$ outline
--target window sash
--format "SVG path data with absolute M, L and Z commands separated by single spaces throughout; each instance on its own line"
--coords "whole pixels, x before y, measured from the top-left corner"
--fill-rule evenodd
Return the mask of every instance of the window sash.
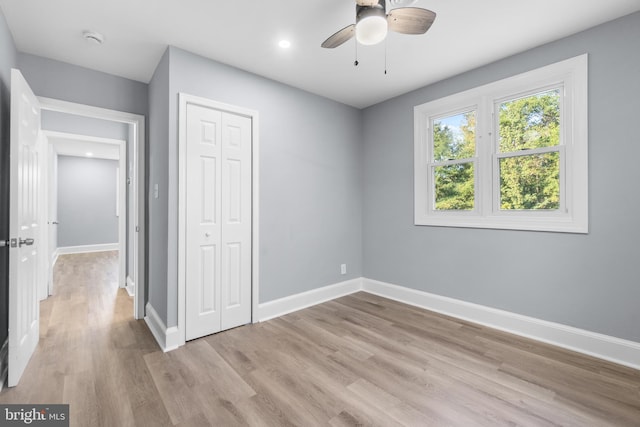
M 473 158 L 452 160 L 441 162 L 433 162 L 428 164 L 429 176 L 430 180 L 428 201 L 429 199 L 429 208 L 431 212 L 435 214 L 440 213 L 457 213 L 465 215 L 476 214 L 479 212 L 478 205 L 478 177 L 477 166 L 478 162 L 477 156 Z M 461 164 L 471 164 L 473 168 L 474 196 L 473 209 L 457 209 L 453 210 L 441 209 L 436 208 L 437 201 L 436 198 L 436 180 L 435 178 L 436 168 L 446 166 L 460 165 Z
M 493 215 L 506 216 L 504 215 L 523 216 L 529 215 L 542 216 L 552 216 L 557 217 L 567 214 L 566 191 L 565 185 L 566 181 L 566 158 L 564 146 L 554 146 L 528 150 L 521 150 L 516 152 L 502 153 L 496 153 L 493 155 L 492 206 Z M 555 152 L 559 153 L 559 207 L 556 209 L 501 209 L 501 188 L 500 165 L 500 160 L 509 158 L 540 155 Z
M 504 103 L 514 101 L 521 99 L 556 90 L 560 91 L 558 103 L 560 118 L 559 117 L 560 127 L 560 132 L 559 145 L 564 145 L 565 141 L 564 129 L 565 127 L 565 87 L 564 82 L 547 85 L 542 85 L 524 90 L 515 91 L 507 94 L 502 93 L 499 97 L 493 97 L 493 124 L 492 122 L 493 133 L 494 153 L 511 153 L 509 152 L 502 152 L 500 149 L 500 106 Z

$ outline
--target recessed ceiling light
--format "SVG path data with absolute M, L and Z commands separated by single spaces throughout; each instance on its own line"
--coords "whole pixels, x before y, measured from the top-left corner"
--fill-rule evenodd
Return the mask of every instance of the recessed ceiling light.
M 93 153 L 91 152 L 86 152 L 86 156 L 88 157 L 92 157 L 93 155 Z
M 91 31 L 84 31 L 82 35 L 85 40 L 90 43 L 100 45 L 104 42 L 104 36 L 101 34 L 97 32 Z
M 291 47 L 291 42 L 287 40 L 282 40 L 279 42 L 279 46 L 284 49 L 287 49 Z

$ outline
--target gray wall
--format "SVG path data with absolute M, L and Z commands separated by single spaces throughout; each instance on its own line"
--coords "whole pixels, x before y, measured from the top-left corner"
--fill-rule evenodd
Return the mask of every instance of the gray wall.
M 58 156 L 58 247 L 76 246 L 118 243 L 118 216 L 116 216 L 116 180 L 118 164 L 117 160 L 95 159 L 71 156 Z
M 260 175 L 260 303 L 361 276 L 362 272 L 361 197 L 361 112 L 353 108 L 171 47 L 160 65 L 158 86 L 166 86 L 167 60 L 169 68 L 169 86 L 168 97 L 160 91 L 157 103 L 169 101 L 168 128 L 157 129 L 160 138 L 151 142 L 155 149 L 167 151 L 152 159 L 150 187 L 159 180 L 161 199 L 152 204 L 150 214 L 164 220 L 157 224 L 159 230 L 168 230 L 166 264 L 160 259 L 151 258 L 150 275 L 159 279 L 150 281 L 152 304 L 169 327 L 177 324 L 177 157 L 178 93 L 183 92 L 259 111 Z M 166 318 L 163 307 L 155 307 L 155 293 L 166 293 L 168 304 Z M 348 264 L 348 275 L 340 275 L 340 263 Z M 158 243 L 164 243 L 164 235 Z
M 640 178 L 640 142 L 637 125 L 640 108 L 640 12 L 435 84 L 364 110 L 364 276 L 370 278 L 640 342 L 640 268 L 638 243 L 640 239 L 640 200 L 637 189 Z M 589 53 L 589 201 L 590 231 L 588 235 L 413 226 L 413 107 L 419 104 L 584 53 Z
M 126 141 L 127 150 L 126 175 L 129 179 L 131 175 L 131 165 L 133 161 L 133 126 L 128 124 L 76 115 L 46 110 L 42 110 L 42 129 L 47 130 L 82 135 L 122 140 Z M 126 212 L 127 229 L 126 236 L 127 251 L 126 272 L 129 273 L 129 266 L 132 265 L 133 253 L 133 242 L 130 238 L 129 227 L 129 208 Z M 128 206 L 133 206 L 132 192 L 130 191 L 131 185 L 126 186 Z
M 149 221 L 147 231 L 149 260 L 148 281 L 149 285 L 148 300 L 161 318 L 166 322 L 167 316 L 167 264 L 168 212 L 169 206 L 167 200 L 168 172 L 169 110 L 169 50 L 167 49 L 160 61 L 149 84 L 149 141 L 148 152 L 149 160 L 147 167 L 149 177 L 148 212 Z M 156 183 L 159 189 L 159 198 L 154 198 L 153 193 Z
M 36 95 L 51 98 L 110 109 L 143 115 L 147 116 L 148 106 L 148 85 L 143 83 L 81 67 L 29 54 L 18 53 L 18 66 Z
M 122 140 L 129 141 L 129 129 L 130 125 L 112 121 L 99 119 L 47 110 L 43 110 L 41 115 L 42 119 L 42 129 L 47 130 L 74 134 Z
M 0 239 L 5 239 L 9 237 L 9 160 L 10 138 L 10 70 L 17 64 L 17 54 L 11 33 L 10 33 L 3 14 L 0 10 Z M 0 253 L 0 347 L 8 337 L 8 273 L 9 247 L 1 247 Z

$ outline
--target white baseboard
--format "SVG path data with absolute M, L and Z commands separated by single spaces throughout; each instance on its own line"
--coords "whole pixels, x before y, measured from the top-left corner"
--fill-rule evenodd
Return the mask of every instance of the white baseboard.
M 297 294 L 272 301 L 260 304 L 258 312 L 258 321 L 264 321 L 331 300 L 343 296 L 356 292 L 362 289 L 362 279 L 358 278 Z
M 8 344 L 9 342 L 7 338 L 0 349 L 0 391 L 2 391 L 5 385 L 7 380 L 8 368 Z
M 130 297 L 133 297 L 135 292 L 135 284 L 129 275 L 126 278 L 126 284 L 125 288 L 127 292 Z
M 58 259 L 59 255 L 59 250 L 57 247 L 52 254 L 51 257 L 51 269 L 53 269 Z
M 358 278 L 259 304 L 258 310 L 258 321 L 264 321 L 360 291 L 366 292 L 425 309 L 546 343 L 640 370 L 640 343 L 539 319 L 413 289 L 365 278 Z M 166 328 L 153 308 L 147 303 L 147 316 L 145 320 L 163 351 L 169 351 L 180 346 L 177 327 Z
M 56 251 L 57 252 L 56 259 L 58 255 L 85 253 L 108 251 L 115 251 L 119 250 L 119 243 L 112 243 L 110 244 L 104 244 L 88 245 L 76 246 L 58 247 Z
M 164 323 L 150 303 L 146 303 L 146 315 L 144 319 L 146 323 L 163 352 L 167 352 L 180 347 L 177 327 L 173 327 L 167 328 Z
M 464 320 L 575 351 L 636 369 L 640 369 L 640 343 L 580 329 L 484 306 L 395 285 L 364 278 L 362 282 L 362 290 L 380 296 Z

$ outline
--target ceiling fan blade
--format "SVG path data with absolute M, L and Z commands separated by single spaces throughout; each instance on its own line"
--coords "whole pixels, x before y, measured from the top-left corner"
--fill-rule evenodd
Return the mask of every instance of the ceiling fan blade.
M 405 34 L 424 34 L 432 25 L 436 17 L 435 13 L 427 9 L 411 7 L 406 7 L 402 8 L 397 8 L 390 11 L 387 17 L 389 31 L 392 31 Z
M 350 39 L 355 35 L 355 25 L 351 24 L 335 33 L 324 41 L 321 45 L 321 47 L 326 48 L 333 48 L 337 47 L 341 45 Z
M 357 5 L 362 6 L 375 6 L 380 2 L 377 0 L 356 0 Z

